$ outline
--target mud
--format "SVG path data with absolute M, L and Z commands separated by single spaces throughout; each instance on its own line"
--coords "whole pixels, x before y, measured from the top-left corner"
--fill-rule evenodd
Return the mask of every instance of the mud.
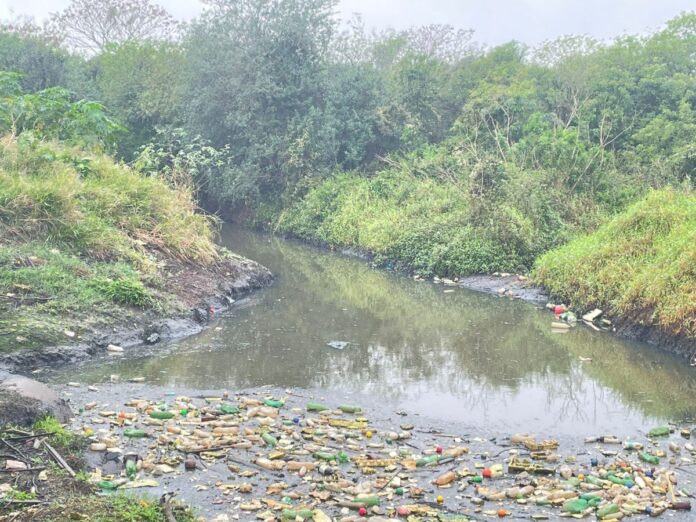
M 66 402 L 47 386 L 32 379 L 0 371 L 0 426 L 10 425 L 29 426 L 41 418 L 49 415 L 56 418 L 62 422 L 66 422 L 72 415 L 70 408 Z
M 526 277 L 517 275 L 483 275 L 469 276 L 459 279 L 458 286 L 476 291 L 520 299 L 538 305 L 545 304 L 548 299 L 547 294 L 540 288 L 533 285 Z
M 237 300 L 254 291 L 269 285 L 273 279 L 271 272 L 260 264 L 236 255 L 231 255 L 213 267 L 177 266 L 169 269 L 168 282 L 172 292 L 189 310 L 173 317 L 162 317 L 151 311 L 133 311 L 126 325 L 116 319 L 111 325 L 106 317 L 103 323 L 109 326 L 81 333 L 79 342 L 62 344 L 35 349 L 26 349 L 0 354 L 0 368 L 18 374 L 29 375 L 36 369 L 76 363 L 107 352 L 106 347 L 111 344 L 125 348 L 156 344 L 193 335 L 202 331 L 211 319 L 234 306 Z

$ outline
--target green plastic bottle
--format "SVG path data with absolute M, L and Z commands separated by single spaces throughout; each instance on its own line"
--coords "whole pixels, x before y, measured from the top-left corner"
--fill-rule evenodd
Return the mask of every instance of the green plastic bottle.
M 309 402 L 306 406 L 307 411 L 315 412 L 319 412 L 331 409 L 327 406 L 319 403 Z
M 659 465 L 660 461 L 658 457 L 654 455 L 652 455 L 646 452 L 640 452 L 639 455 L 639 459 L 647 463 L 653 464 L 655 465 Z
M 312 519 L 314 515 L 314 511 L 310 509 L 292 510 L 284 509 L 281 514 L 281 520 L 286 521 L 293 521 L 298 518 L 306 520 Z
M 146 432 L 142 430 L 129 428 L 124 430 L 123 434 L 127 437 L 134 438 L 143 438 L 147 436 Z
M 137 467 L 136 463 L 132 460 L 128 460 L 126 464 L 126 473 L 129 478 L 132 479 L 136 476 L 137 472 Z
M 150 417 L 155 419 L 164 420 L 172 419 L 175 415 L 169 411 L 160 411 L 154 410 L 149 413 Z
M 586 475 L 585 480 L 585 482 L 592 485 L 599 486 L 603 486 L 603 482 L 600 478 L 595 476 L 596 475 Z
M 313 458 L 320 460 L 329 461 L 336 460 L 337 456 L 333 454 L 328 452 L 317 452 L 313 453 Z
M 618 505 L 612 503 L 605 506 L 599 509 L 596 514 L 598 519 L 602 519 L 612 514 L 619 513 L 620 509 Z
M 376 495 L 369 495 L 371 496 L 357 497 L 352 501 L 367 508 L 380 505 L 380 497 Z
M 562 511 L 567 512 L 573 514 L 577 514 L 581 513 L 586 510 L 589 506 L 588 501 L 581 498 L 570 500 L 564 503 L 562 507 Z
M 349 413 L 353 414 L 360 413 L 362 412 L 362 408 L 360 406 L 350 405 L 342 405 L 338 407 L 339 410 L 345 413 Z
M 284 401 L 277 400 L 271 399 L 268 399 L 264 400 L 264 405 L 269 406 L 275 408 L 281 408 L 285 405 Z
M 112 482 L 107 480 L 102 480 L 98 482 L 98 486 L 103 490 L 110 491 L 116 490 L 117 486 Z
M 219 407 L 220 411 L 224 414 L 236 414 L 240 413 L 240 409 L 237 407 L 231 405 L 225 404 L 221 404 Z
M 438 462 L 438 455 L 432 455 L 432 456 L 421 458 L 416 460 L 416 466 L 419 467 L 423 467 Z
M 662 427 L 657 427 L 653 429 L 648 432 L 648 437 L 655 437 L 668 436 L 670 433 L 670 428 L 667 426 L 660 426 Z
M 261 433 L 261 437 L 268 447 L 276 447 L 277 443 L 277 439 L 267 432 Z

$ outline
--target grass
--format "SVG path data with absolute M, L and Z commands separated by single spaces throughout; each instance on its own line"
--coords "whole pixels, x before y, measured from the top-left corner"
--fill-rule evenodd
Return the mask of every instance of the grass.
M 54 434 L 50 438 L 50 442 L 55 446 L 61 448 L 73 448 L 77 443 L 77 437 L 66 429 L 64 427 L 58 420 L 53 417 L 47 416 L 34 423 L 31 430 L 35 433 L 50 433 Z
M 77 471 L 77 476 L 72 478 L 60 467 L 51 463 L 48 456 L 36 461 L 41 464 L 48 460 L 46 481 L 42 483 L 39 495 L 30 491 L 23 491 L 18 488 L 10 491 L 9 496 L 18 500 L 25 500 L 39 498 L 48 502 L 44 505 L 29 507 L 13 515 L 12 519 L 18 521 L 42 520 L 48 522 L 61 522 L 65 520 L 87 520 L 98 522 L 166 522 L 159 499 L 153 497 L 130 494 L 97 495 L 93 486 L 89 484 L 89 474 L 84 470 L 81 455 L 87 443 L 87 439 L 66 429 L 59 421 L 49 416 L 38 421 L 31 427 L 34 433 L 51 432 L 50 443 Z M 178 522 L 193 522 L 194 516 L 190 509 L 178 509 L 174 511 Z
M 692 192 L 667 189 L 652 192 L 591 234 L 578 238 L 566 245 L 539 258 L 533 273 L 534 280 L 548 289 L 552 295 L 568 301 L 571 305 L 580 309 L 601 308 L 613 316 L 618 316 L 633 322 L 658 327 L 671 334 L 696 338 L 696 195 Z
M 277 231 L 334 246 L 357 248 L 371 252 L 379 263 L 396 266 L 424 275 L 454 276 L 501 271 L 527 271 L 538 255 L 568 240 L 579 232 L 594 227 L 604 213 L 589 197 L 574 195 L 555 182 L 554 177 L 546 172 L 522 172 L 510 164 L 472 166 L 465 164 L 448 166 L 457 175 L 441 176 L 443 159 L 424 157 L 404 158 L 370 178 L 352 172 L 339 174 L 316 185 L 300 200 L 279 215 L 276 226 Z M 487 181 L 482 186 L 477 177 L 478 170 Z
M 88 515 L 90 521 L 97 522 L 166 522 L 158 499 L 143 496 L 127 495 L 114 495 L 107 497 L 85 497 L 79 498 L 74 502 L 69 501 L 68 505 L 74 513 Z M 191 513 L 179 511 L 176 516 L 178 522 L 191 522 L 195 519 Z M 53 519 L 48 518 L 57 522 L 60 518 Z
M 176 298 L 169 293 L 163 274 L 168 265 L 212 265 L 218 261 L 220 254 L 214 242 L 214 227 L 211 219 L 198 211 L 191 192 L 183 188 L 174 189 L 157 177 L 146 177 L 104 155 L 88 153 L 59 144 L 37 141 L 29 135 L 0 138 L 0 296 L 1 326 L 0 350 L 20 346 L 40 346 L 66 339 L 62 332 L 67 329 L 87 328 L 103 319 L 105 323 L 113 323 L 115 319 L 127 319 L 139 310 L 160 313 L 176 308 Z

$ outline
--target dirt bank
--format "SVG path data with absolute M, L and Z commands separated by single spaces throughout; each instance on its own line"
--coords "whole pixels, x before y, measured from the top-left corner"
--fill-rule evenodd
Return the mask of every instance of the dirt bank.
M 233 254 L 226 254 L 217 264 L 206 266 L 171 262 L 166 268 L 166 285 L 177 304 L 169 307 L 168 313 L 151 309 L 145 310 L 131 307 L 105 311 L 93 310 L 80 322 L 75 317 L 67 316 L 64 340 L 58 340 L 41 347 L 23 348 L 21 343 L 15 343 L 15 350 L 0 354 L 0 367 L 15 373 L 27 375 L 42 367 L 73 363 L 107 351 L 110 345 L 126 348 L 141 345 L 152 345 L 165 341 L 188 336 L 200 332 L 211 318 L 229 308 L 243 295 L 270 284 L 273 277 L 269 270 L 255 262 Z

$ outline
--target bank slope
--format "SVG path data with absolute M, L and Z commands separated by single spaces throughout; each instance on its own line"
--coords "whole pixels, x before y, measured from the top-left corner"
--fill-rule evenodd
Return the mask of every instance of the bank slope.
M 617 319 L 623 333 L 649 340 L 659 341 L 679 352 L 692 358 L 696 352 L 696 193 L 671 190 L 652 191 L 648 196 L 609 221 L 592 234 L 580 237 L 557 249 L 550 251 L 538 259 L 533 274 L 534 280 L 545 287 L 554 296 L 568 301 L 574 309 L 586 310 L 597 307 Z
M 190 190 L 171 187 L 158 177 L 146 177 L 102 154 L 94 154 L 60 144 L 37 141 L 25 136 L 0 138 L 0 332 L 0 353 L 28 347 L 35 348 L 51 345 L 88 343 L 100 339 L 102 344 L 130 332 L 129 342 L 136 342 L 139 335 L 154 341 L 167 333 L 159 331 L 155 323 L 166 318 L 188 318 L 196 308 L 200 319 L 205 319 L 206 311 L 223 302 L 227 296 L 267 283 L 271 275 L 261 266 L 218 248 L 214 242 L 215 229 L 210 218 L 198 212 Z

